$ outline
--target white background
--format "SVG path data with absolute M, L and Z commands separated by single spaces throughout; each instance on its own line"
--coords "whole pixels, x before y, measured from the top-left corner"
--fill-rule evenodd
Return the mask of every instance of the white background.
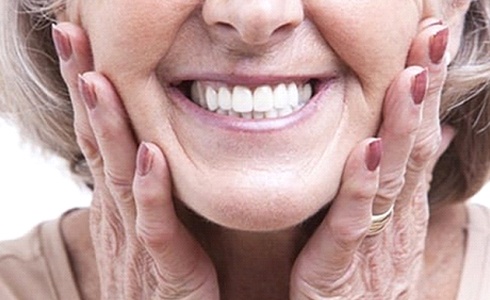
M 37 224 L 43 221 L 59 217 L 62 213 L 71 208 L 76 207 L 88 206 L 90 202 L 90 193 L 83 187 L 76 185 L 64 163 L 57 159 L 44 157 L 37 151 L 27 144 L 22 144 L 15 128 L 0 120 L 0 240 L 12 239 L 25 233 Z M 488 185 L 472 200 L 490 206 L 490 185 Z

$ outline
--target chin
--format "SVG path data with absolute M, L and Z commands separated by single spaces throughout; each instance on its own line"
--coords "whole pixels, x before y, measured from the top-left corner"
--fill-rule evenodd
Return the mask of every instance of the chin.
M 315 214 L 333 199 L 339 186 L 340 176 L 312 173 L 307 176 L 298 176 L 298 173 L 288 172 L 275 173 L 270 171 L 243 171 L 238 174 L 217 174 L 194 180 L 192 176 L 186 176 L 187 180 L 180 180 L 176 178 L 176 197 L 182 201 L 186 206 L 202 217 L 220 226 L 236 230 L 251 231 L 275 231 L 290 228 L 303 222 Z M 333 172 L 329 174 L 338 174 L 341 172 Z

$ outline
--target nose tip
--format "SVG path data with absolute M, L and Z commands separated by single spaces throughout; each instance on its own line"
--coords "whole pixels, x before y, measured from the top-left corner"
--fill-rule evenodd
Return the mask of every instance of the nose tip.
M 287 36 L 288 33 L 294 30 L 304 19 L 302 0 L 206 0 L 203 7 L 203 16 L 204 20 L 211 30 L 216 30 L 236 38 L 237 37 L 247 44 L 252 45 L 260 45 L 265 44 L 272 40 Z

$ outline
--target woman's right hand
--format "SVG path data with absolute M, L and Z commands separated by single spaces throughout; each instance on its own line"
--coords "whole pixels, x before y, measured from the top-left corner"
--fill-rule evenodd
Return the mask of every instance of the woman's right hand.
M 88 38 L 82 29 L 70 23 L 61 23 L 53 27 L 53 37 L 60 59 L 60 67 L 63 78 L 67 84 L 74 109 L 77 141 L 87 161 L 94 179 L 94 194 L 90 217 L 90 226 L 99 274 L 101 299 L 220 299 L 216 272 L 209 257 L 176 216 L 172 201 L 170 174 L 164 155 L 156 145 L 144 142 L 138 148 L 123 107 L 110 82 L 103 75 L 89 71 L 93 69 Z

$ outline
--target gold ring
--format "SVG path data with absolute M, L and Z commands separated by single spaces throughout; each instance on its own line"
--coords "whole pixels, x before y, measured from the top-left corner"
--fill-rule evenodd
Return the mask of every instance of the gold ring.
M 367 236 L 371 236 L 379 234 L 379 233 L 385 229 L 387 225 L 390 221 L 393 214 L 394 206 L 392 205 L 389 210 L 382 214 L 377 215 L 373 215 L 371 218 L 371 224 L 368 230 Z

